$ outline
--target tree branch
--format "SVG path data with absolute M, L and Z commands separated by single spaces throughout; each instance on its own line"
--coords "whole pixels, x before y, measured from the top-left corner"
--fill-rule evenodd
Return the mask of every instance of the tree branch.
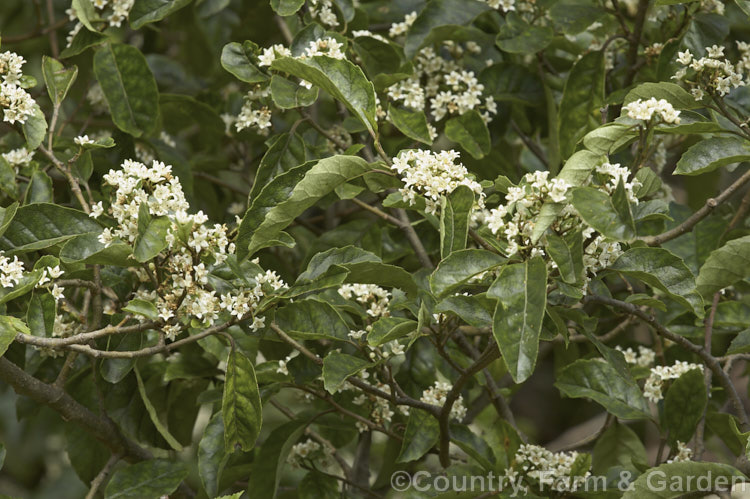
M 624 311 L 639 318 L 651 326 L 661 336 L 681 346 L 687 350 L 699 356 L 703 362 L 713 373 L 726 391 L 745 431 L 750 426 L 747 413 L 737 391 L 728 375 L 724 371 L 718 359 L 714 357 L 701 346 L 695 344 L 686 338 L 670 331 L 659 323 L 655 318 L 647 314 L 635 305 L 607 297 L 595 295 L 587 295 L 584 299 L 584 303 L 597 303 L 611 306 Z
M 676 227 L 656 236 L 647 236 L 638 239 L 643 241 L 650 246 L 655 246 L 676 238 L 690 231 L 698 223 L 709 215 L 717 206 L 725 201 L 750 180 L 750 170 L 748 170 L 725 190 L 719 194 L 716 198 L 709 198 L 703 206 L 687 219 Z
M 111 450 L 113 454 L 121 455 L 125 460 L 132 462 L 147 460 L 153 457 L 151 452 L 125 437 L 115 423 L 106 416 L 98 416 L 74 399 L 61 388 L 43 382 L 25 372 L 6 358 L 0 358 L 0 379 L 12 387 L 17 394 L 27 396 L 39 403 L 46 405 L 58 412 L 65 421 L 72 422 L 80 426 Z

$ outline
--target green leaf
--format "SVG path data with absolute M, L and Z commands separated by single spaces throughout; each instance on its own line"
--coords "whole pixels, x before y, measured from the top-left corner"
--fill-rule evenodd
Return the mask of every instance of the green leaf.
M 611 155 L 617 152 L 624 147 L 637 138 L 638 132 L 631 126 L 613 122 L 599 127 L 587 133 L 583 138 L 583 144 L 585 148 L 597 154 Z M 642 169 L 638 172 L 645 170 L 646 169 Z
M 440 433 L 438 422 L 434 417 L 424 410 L 416 409 L 409 410 L 409 416 L 400 452 L 396 462 L 399 463 L 405 463 L 419 459 L 425 454 L 437 443 Z
M 341 497 L 341 493 L 339 490 L 339 480 L 335 477 L 316 471 L 309 471 L 300 482 L 298 490 L 298 499 L 337 499 Z
M 324 359 L 322 371 L 324 384 L 324 387 L 329 393 L 334 394 L 344 385 L 346 379 L 371 365 L 371 363 L 358 357 L 333 351 L 327 355 Z
M 271 241 L 298 216 L 339 185 L 365 173 L 369 167 L 363 159 L 355 156 L 334 156 L 321 160 L 311 168 L 303 165 L 277 177 L 263 189 L 246 214 L 240 226 L 237 241 L 238 253 L 243 253 L 245 248 L 250 256 Z
M 370 36 L 362 36 L 355 38 L 351 45 L 354 50 L 361 60 L 366 74 L 371 80 L 380 75 L 384 76 L 398 73 L 402 63 L 402 55 L 390 44 L 374 38 Z
M 26 322 L 32 335 L 40 337 L 52 337 L 56 318 L 56 301 L 52 295 L 42 290 L 33 293 L 30 300 L 26 318 Z
M 97 31 L 90 22 L 97 17 L 94 7 L 90 0 L 72 0 L 71 6 L 79 21 L 90 31 Z
M 156 409 L 149 399 L 147 391 L 136 363 L 133 368 L 136 377 L 139 393 L 151 421 L 159 433 L 165 440 L 169 444 L 172 449 L 179 452 L 183 450 L 182 446 L 169 431 L 164 422 L 161 421 Z
M 592 473 L 596 475 L 603 475 L 612 467 L 619 466 L 631 470 L 635 469 L 634 464 L 647 463 L 646 449 L 637 434 L 629 427 L 615 421 L 597 440 L 593 450 L 592 457 L 593 464 Z
M 0 318 L 0 357 L 3 356 L 18 334 L 31 334 L 29 329 L 24 322 L 19 319 L 13 317 L 2 315 Z
M 109 37 L 106 34 L 95 31 L 91 31 L 87 29 L 81 29 L 74 37 L 69 46 L 64 49 L 60 54 L 61 59 L 66 59 L 78 55 L 87 49 L 101 44 L 107 41 Z
M 249 497 L 259 497 L 272 499 L 276 497 L 278 486 L 281 479 L 282 471 L 292 446 L 297 442 L 304 432 L 307 423 L 300 421 L 291 421 L 274 429 L 263 443 L 253 464 L 253 471 L 250 475 L 248 487 Z
M 95 54 L 93 67 L 95 76 L 101 87 L 108 104 L 113 121 L 119 129 L 136 137 L 149 133 L 156 126 L 159 113 L 159 95 L 157 85 L 142 53 L 132 45 L 106 43 Z
M 372 323 L 372 329 L 367 336 L 367 341 L 370 346 L 379 346 L 389 342 L 403 337 L 417 330 L 417 322 L 413 320 L 400 317 L 384 317 Z
M 703 301 L 695 286 L 695 277 L 682 259 L 665 249 L 646 247 L 636 247 L 628 250 L 624 253 L 609 267 L 626 275 L 634 277 L 666 293 L 673 299 L 693 311 L 699 317 L 703 317 Z
M 432 145 L 432 142 L 426 117 L 424 111 L 412 111 L 400 108 L 393 105 L 389 105 L 388 113 L 388 117 L 395 127 L 405 135 L 410 138 L 428 145 Z
M 381 259 L 376 255 L 370 252 L 354 246 L 349 245 L 341 248 L 332 248 L 326 251 L 315 254 L 310 260 L 306 270 L 298 276 L 297 282 L 310 281 L 317 279 L 324 275 L 332 266 L 368 262 L 381 262 Z
M 17 211 L 18 207 L 18 202 L 15 202 L 8 206 L 4 208 L 0 207 L 0 236 L 1 238 L 10 225 Z
M 487 296 L 499 299 L 493 318 L 493 334 L 510 374 L 516 383 L 522 383 L 533 373 L 537 358 L 542 323 L 545 313 L 547 294 L 547 272 L 546 265 L 540 257 L 535 257 L 528 261 L 504 267 L 487 292 Z
M 250 451 L 255 445 L 262 423 L 262 406 L 253 364 L 245 355 L 235 349 L 229 352 L 222 401 L 222 415 L 224 423 L 224 434 L 225 448 L 231 452 L 237 447 L 245 451 Z
M 544 99 L 544 90 L 538 75 L 522 65 L 508 62 L 502 62 L 485 68 L 480 74 L 479 79 L 481 83 L 485 85 L 485 93 L 491 94 L 496 101 L 508 101 L 533 106 L 539 105 Z
M 172 225 L 171 219 L 164 217 L 154 217 L 141 228 L 141 221 L 139 216 L 138 232 L 139 233 L 134 243 L 133 255 L 138 262 L 146 262 L 154 258 L 163 250 L 168 246 L 167 235 Z M 141 206 L 146 206 L 145 203 Z
M 224 69 L 232 74 L 240 80 L 249 83 L 260 83 L 268 80 L 268 76 L 255 64 L 256 59 L 254 52 L 257 46 L 251 42 L 246 41 L 242 44 L 236 42 L 232 42 L 224 46 L 221 55 L 221 64 Z
M 359 119 L 374 137 L 377 132 L 376 107 L 376 98 L 373 85 L 365 76 L 360 68 L 347 60 L 334 59 L 327 56 L 315 56 L 305 59 L 298 59 L 286 57 L 276 59 L 272 64 L 272 69 L 285 72 L 312 83 L 330 94 L 345 105 L 353 115 Z
M 664 428 L 668 430 L 668 436 L 670 445 L 674 446 L 677 441 L 688 442 L 693 435 L 698 423 L 703 415 L 707 402 L 707 391 L 703 372 L 698 369 L 693 369 L 682 375 L 671 384 L 665 396 L 664 409 Z
M 118 470 L 114 473 L 105 490 L 105 499 L 157 499 L 162 496 L 172 494 L 189 473 L 186 465 L 180 462 L 174 462 L 164 459 L 154 459 L 140 462 Z
M 677 163 L 674 173 L 684 175 L 698 175 L 716 170 L 717 168 L 731 164 L 750 160 L 750 143 L 740 138 L 732 137 L 713 137 L 703 140 L 693 145 L 685 152 Z
M 639 85 L 628 92 L 623 101 L 623 105 L 627 105 L 632 102 L 641 99 L 646 100 L 652 98 L 661 99 L 665 99 L 677 109 L 686 110 L 695 109 L 703 107 L 692 95 L 679 85 L 669 82 L 660 82 L 656 83 L 650 82 L 646 82 Z
M 450 30 L 455 30 L 457 26 L 464 26 L 469 24 L 482 13 L 489 10 L 489 6 L 485 3 L 474 0 L 433 0 L 424 7 L 408 31 L 404 45 L 404 51 L 407 58 L 412 59 L 421 48 L 425 46 L 431 41 L 430 36 L 431 32 L 447 25 Z
M 132 247 L 128 244 L 115 242 L 106 248 L 98 239 L 99 233 L 91 232 L 70 238 L 62 247 L 59 255 L 61 260 L 65 263 L 83 263 L 127 267 L 133 265 L 132 254 Z
M 547 247 L 550 256 L 557 265 L 560 275 L 565 283 L 574 284 L 581 282 L 583 278 L 583 241 L 581 231 L 570 231 L 562 237 L 555 234 L 550 234 L 546 235 Z
M 6 303 L 14 299 L 24 295 L 32 291 L 42 276 L 42 270 L 38 269 L 24 275 L 18 283 L 13 288 L 0 288 L 0 304 Z
M 489 153 L 491 147 L 490 136 L 488 128 L 478 111 L 472 110 L 459 116 L 453 117 L 446 122 L 445 129 L 446 136 L 451 140 L 458 143 L 472 156 L 476 159 L 480 159 Z
M 308 89 L 279 75 L 273 75 L 270 82 L 271 96 L 276 106 L 282 109 L 291 109 L 310 106 L 317 100 L 319 92 L 317 87 Z
M 47 56 L 43 56 L 42 61 L 42 68 L 43 76 L 50 98 L 55 106 L 58 106 L 64 99 L 77 76 L 78 72 L 77 66 L 74 65 L 69 68 L 65 68 L 59 61 Z
M 441 198 L 442 208 L 440 214 L 441 252 L 441 257 L 444 258 L 453 252 L 465 249 L 468 234 L 470 217 L 474 205 L 475 199 L 474 193 L 468 186 L 460 185 L 447 197 Z
M 588 398 L 602 405 L 608 412 L 622 419 L 647 419 L 651 417 L 648 406 L 639 387 L 632 378 L 626 378 L 607 362 L 603 359 L 579 359 L 562 369 L 558 375 L 555 385 L 564 395 L 573 398 Z
M 430 287 L 436 298 L 441 298 L 463 285 L 470 279 L 476 275 L 504 264 L 507 260 L 503 256 L 481 249 L 466 249 L 454 252 L 440 262 L 430 278 Z
M 401 289 L 409 295 L 414 296 L 417 292 L 417 286 L 411 274 L 399 266 L 380 263 L 378 262 L 357 262 L 359 263 L 342 264 L 341 266 L 349 271 L 349 272 L 344 282 L 351 283 L 356 283 L 375 284 L 384 287 L 396 287 Z
M 308 162 L 276 176 L 260 190 L 259 194 L 254 198 L 239 227 L 236 242 L 238 259 L 242 260 L 249 256 L 248 249 L 255 232 L 266 219 L 269 213 L 288 201 L 296 187 L 305 177 L 309 170 L 314 166 L 316 162 Z M 276 235 L 269 238 L 274 239 Z
M 622 202 L 622 198 L 617 196 L 617 190 L 612 197 L 603 191 L 592 187 L 579 187 L 572 190 L 570 198 L 573 205 L 584 221 L 606 237 L 618 241 L 628 241 L 635 237 L 634 223 L 627 198 Z M 622 179 L 618 185 L 618 191 L 622 185 Z
M 561 153 L 563 158 L 567 158 L 575 151 L 576 145 L 590 128 L 592 116 L 597 115 L 604 99 L 604 82 L 605 78 L 604 61 L 603 51 L 594 51 L 586 54 L 574 64 L 565 83 L 558 116 L 558 124 Z
M 727 351 L 727 355 L 750 352 L 750 327 L 738 333 L 736 337 L 732 341 Z
M 44 114 L 36 101 L 33 105 L 33 111 L 31 115 L 27 117 L 26 121 L 22 126 L 23 133 L 26 140 L 27 149 L 34 150 L 44 141 L 48 127 Z
M 468 425 L 464 425 L 456 423 L 450 423 L 450 433 L 451 441 L 472 458 L 484 469 L 494 469 L 495 457 L 493 452 L 485 441 L 473 432 Z
M 26 192 L 26 203 L 49 203 L 53 202 L 53 188 L 51 178 L 42 170 L 35 170 L 31 177 L 31 181 Z
M 711 252 L 700 270 L 696 279 L 697 289 L 703 297 L 710 298 L 713 294 L 750 276 L 750 236 L 746 236 L 728 242 L 723 246 Z
M 606 15 L 606 11 L 600 7 L 569 2 L 565 1 L 561 1 L 554 4 L 549 11 L 549 15 L 553 22 L 562 29 L 565 34 L 575 35 L 584 31 L 595 22 Z
M 133 29 L 139 29 L 147 24 L 159 21 L 176 11 L 184 7 L 189 4 L 192 0 L 135 0 L 135 1 L 129 13 L 128 17 L 130 25 Z
M 93 232 L 100 233 L 102 229 L 97 222 L 81 211 L 54 204 L 43 203 L 27 204 L 19 208 L 0 241 L 0 249 L 13 253 L 26 252 L 46 248 L 65 241 L 77 235 Z
M 263 188 L 273 179 L 280 174 L 305 163 L 306 157 L 306 147 L 304 142 L 298 134 L 294 133 L 290 134 L 285 132 L 271 139 L 269 148 L 263 157 L 258 168 L 249 197 L 249 201 L 254 201 Z
M 722 480 L 724 486 L 731 486 L 734 481 L 741 482 L 747 479 L 740 471 L 728 465 L 717 463 L 685 461 L 681 462 L 667 463 L 648 470 L 639 476 L 622 497 L 622 499 L 668 499 L 696 495 L 691 493 L 703 493 L 698 495 L 704 495 L 714 490 L 713 484 L 719 484 Z
M 151 320 L 156 320 L 158 317 L 158 311 L 155 305 L 150 301 L 139 299 L 131 299 L 126 306 L 122 308 L 122 310 L 128 312 L 145 317 Z
M 543 50 L 549 45 L 554 36 L 554 32 L 552 28 L 545 26 L 536 26 L 529 24 L 518 14 L 514 12 L 509 12 L 506 17 L 506 23 L 502 25 L 497 36 L 496 44 L 503 52 L 522 54 L 534 54 Z
M 198 447 L 197 458 L 199 475 L 204 488 L 208 497 L 216 497 L 218 493 L 219 481 L 221 473 L 229 458 L 225 448 L 224 439 L 224 427 L 221 410 L 212 416 L 201 437 Z
M 290 16 L 296 13 L 304 4 L 306 0 L 270 0 L 271 7 L 278 15 L 283 16 Z
M 330 304 L 313 300 L 303 300 L 290 303 L 276 311 L 276 322 L 278 327 L 293 337 L 304 339 L 331 339 L 344 341 L 348 339 L 349 328 L 341 316 Z
M 492 318 L 495 308 L 495 300 L 488 298 L 484 293 L 467 296 L 461 295 L 447 296 L 436 305 L 435 312 L 440 313 L 450 312 L 457 315 L 468 324 L 475 327 L 486 327 L 492 324 Z

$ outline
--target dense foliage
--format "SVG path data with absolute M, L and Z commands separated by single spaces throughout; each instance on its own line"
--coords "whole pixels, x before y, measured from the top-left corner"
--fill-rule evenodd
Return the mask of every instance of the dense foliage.
M 16 497 L 296 497 L 588 497 L 665 498 L 736 491 L 750 469 L 747 372 L 750 355 L 750 137 L 750 2 L 744 0 L 197 0 L 5 0 L 0 3 L 0 375 L 0 493 Z

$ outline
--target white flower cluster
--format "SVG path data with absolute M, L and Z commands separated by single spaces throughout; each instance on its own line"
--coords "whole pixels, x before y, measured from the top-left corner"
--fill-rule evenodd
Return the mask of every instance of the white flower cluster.
M 78 136 L 74 138 L 74 143 L 80 146 L 90 145 L 95 143 L 96 142 L 87 135 L 82 135 L 84 136 Z
M 370 37 L 385 43 L 389 43 L 388 39 L 381 35 L 370 31 L 371 30 L 353 30 L 351 34 L 352 38 L 363 37 Z
M 384 399 L 368 393 L 361 393 L 351 401 L 356 405 L 364 405 L 369 403 L 370 407 L 370 420 L 378 425 L 383 426 L 391 422 L 394 413 L 389 402 Z M 377 388 L 386 393 L 390 394 L 391 390 L 389 385 L 379 382 L 376 385 Z M 356 425 L 360 432 L 366 431 L 370 428 L 357 420 Z M 364 372 L 360 374 L 366 379 L 368 373 Z
M 413 11 L 405 16 L 404 21 L 392 24 L 389 30 L 389 36 L 393 38 L 406 34 L 410 27 L 412 26 L 418 15 L 417 11 Z
M 654 363 L 655 357 L 655 352 L 650 348 L 643 346 L 639 346 L 637 354 L 632 348 L 623 349 L 619 345 L 614 348 L 623 353 L 625 361 L 629 364 L 636 365 L 640 367 L 649 367 Z
M 631 171 L 626 167 L 621 167 L 619 163 L 611 164 L 609 161 L 595 167 L 596 172 L 606 177 L 605 181 L 601 187 L 611 195 L 617 187 L 618 183 L 622 180 L 624 188 L 630 202 L 637 205 L 639 201 L 634 191 L 641 186 L 641 182 L 635 179 L 630 180 Z
M 686 443 L 677 440 L 677 452 L 673 458 L 668 460 L 667 463 L 691 461 L 693 456 L 693 450 L 688 447 Z
M 234 124 L 237 132 L 253 127 L 263 136 L 268 135 L 271 124 L 272 112 L 269 106 L 258 102 L 268 98 L 271 94 L 270 87 L 266 85 L 257 85 L 245 95 L 243 105 L 238 116 L 234 117 L 228 116 L 223 118 L 229 125 Z M 331 37 L 310 41 L 303 54 L 297 58 L 302 59 L 317 56 L 325 56 L 337 59 L 345 59 L 344 44 Z M 269 67 L 277 57 L 292 57 L 291 50 L 280 44 L 276 44 L 270 47 L 264 48 L 258 58 L 258 66 L 263 67 Z M 323 16 L 327 4 L 331 4 L 330 0 L 310 0 L 322 7 L 320 12 Z M 306 88 L 311 88 L 311 84 L 303 80 L 299 83 Z M 335 15 L 332 20 L 336 20 Z
M 344 284 L 338 290 L 339 295 L 346 299 L 353 299 L 367 308 L 367 314 L 374 318 L 386 317 L 390 315 L 388 308 L 391 296 L 390 292 L 376 285 L 368 284 L 352 283 L 354 284 Z M 357 333 L 352 337 L 360 338 L 365 332 L 364 330 L 361 334 Z
M 288 366 L 287 365 L 290 360 L 297 356 L 299 352 L 295 350 L 287 356 L 282 360 L 278 360 L 278 367 L 276 371 L 277 373 L 289 376 Z
M 494 9 L 501 9 L 506 12 L 511 11 L 515 11 L 515 0 L 480 0 L 487 4 Z
M 452 389 L 452 385 L 446 382 L 436 381 L 433 386 L 423 391 L 419 401 L 442 407 L 445 404 L 448 393 Z M 452 407 L 449 416 L 452 419 L 458 421 L 462 421 L 466 414 L 467 410 L 464 405 L 462 396 L 459 395 Z
M 529 444 L 522 444 L 518 450 L 514 459 L 513 471 L 520 472 L 529 477 L 549 485 L 555 492 L 571 492 L 579 489 L 590 475 L 589 470 L 582 476 L 571 476 L 573 466 L 579 455 L 578 451 L 554 453 L 541 446 Z M 506 471 L 506 475 L 512 475 L 513 472 Z
M 750 70 L 750 45 L 744 42 L 737 42 L 741 57 L 740 61 L 734 64 L 728 60 L 724 54 L 725 47 L 715 45 L 706 48 L 707 57 L 696 58 L 689 50 L 678 53 L 677 61 L 685 66 L 677 70 L 673 78 L 678 80 L 682 80 L 690 86 L 693 97 L 697 100 L 703 99 L 706 90 L 710 94 L 727 95 L 732 89 L 747 85 L 748 81 L 744 78 L 743 73 Z
M 19 260 L 17 256 L 14 256 L 12 260 L 1 252 L 0 253 L 0 286 L 7 288 L 13 287 L 22 280 L 25 269 L 23 263 Z
M 681 361 L 676 361 L 674 365 L 670 366 L 656 366 L 651 369 L 651 372 L 644 385 L 644 396 L 648 399 L 655 403 L 663 399 L 663 386 L 666 381 L 676 379 L 680 377 L 687 372 L 696 369 L 703 372 L 703 366 L 698 364 Z
M 427 111 L 426 104 L 429 99 L 429 112 L 437 122 L 448 115 L 461 115 L 473 109 L 483 109 L 481 114 L 487 124 L 497 112 L 497 106 L 492 96 L 483 97 L 484 85 L 480 83 L 473 72 L 462 69 L 456 61 L 446 59 L 437 53 L 430 47 L 424 47 L 413 60 L 414 72 L 412 76 L 387 87 L 387 97 L 395 102 L 402 102 L 404 106 L 414 110 Z
M 130 12 L 136 0 L 92 0 L 91 3 L 95 9 L 97 18 L 106 21 L 109 27 L 121 27 L 123 21 L 127 20 Z M 73 8 L 68 8 L 66 13 L 71 21 L 77 21 L 74 27 L 67 37 L 67 43 L 69 47 L 75 35 L 83 28 L 83 24 L 79 20 L 78 16 Z
M 311 461 L 315 461 L 316 466 L 325 468 L 329 465 L 332 454 L 332 450 L 326 446 L 322 446 L 318 443 L 309 439 L 304 442 L 295 444 L 291 449 L 287 458 L 287 462 L 293 466 L 299 468 Z
M 534 226 L 534 220 L 545 201 L 549 200 L 556 203 L 565 202 L 567 192 L 570 186 L 564 179 L 549 179 L 549 171 L 539 171 L 526 174 L 518 186 L 510 186 L 506 195 L 506 204 L 493 209 L 487 214 L 479 215 L 484 218 L 489 228 L 493 234 L 502 234 L 509 245 L 506 253 L 510 256 L 519 252 L 522 248 L 531 247 L 531 256 L 544 255 L 544 250 L 537 247 L 532 247 L 531 237 Z
M 342 50 L 345 44 L 338 42 L 336 39 L 329 37 L 311 41 L 305 49 L 304 55 L 299 57 L 301 59 L 317 56 L 327 56 L 336 59 L 346 59 L 346 55 Z
M 226 226 L 218 224 L 207 226 L 207 217 L 201 212 L 190 214 L 179 179 L 171 174 L 171 167 L 155 160 L 152 167 L 127 159 L 120 170 L 111 170 L 103 177 L 106 184 L 114 187 L 113 202 L 107 211 L 116 221 L 114 228 L 106 228 L 98 238 L 107 247 L 117 239 L 132 244 L 138 236 L 138 220 L 142 205 L 151 217 L 165 217 L 170 221 L 166 237 L 168 248 L 160 254 L 158 267 L 151 261 L 146 268 L 132 269 L 145 285 L 136 293 L 136 297 L 154 302 L 162 320 L 170 321 L 163 329 L 170 339 L 179 332 L 180 328 L 173 319 L 198 319 L 205 325 L 212 325 L 222 310 L 237 318 L 246 318 L 255 314 L 258 302 L 268 292 L 275 292 L 286 286 L 272 270 L 256 275 L 254 287 L 219 296 L 208 287 L 208 274 L 211 266 L 223 263 L 229 255 L 234 253 L 235 247 L 228 239 Z M 99 202 L 92 210 L 91 216 L 96 218 L 105 211 Z M 254 317 L 252 329 L 263 327 L 263 318 Z
M 312 18 L 317 19 L 323 24 L 331 28 L 336 28 L 339 24 L 336 15 L 333 10 L 333 4 L 332 0 L 308 0 L 307 4 L 309 12 Z
M 405 185 L 400 191 L 404 199 L 411 204 L 415 204 L 417 195 L 423 195 L 426 201 L 426 212 L 431 213 L 436 213 L 440 197 L 448 195 L 461 185 L 469 187 L 478 197 L 477 205 L 480 209 L 484 207 L 484 195 L 481 185 L 470 177 L 469 172 L 463 164 L 456 161 L 460 155 L 456 150 L 445 150 L 436 153 L 428 150 L 405 150 L 393 159 L 392 169 L 398 173 Z
M 270 67 L 274 60 L 278 57 L 291 57 L 292 54 L 290 49 L 281 44 L 277 44 L 263 49 L 261 54 L 258 56 L 259 62 L 259 66 L 264 67 Z
M 2 75 L 3 82 L 16 85 L 19 84 L 23 75 L 22 68 L 26 61 L 23 57 L 13 52 L 7 51 L 0 54 L 0 75 Z
M 0 75 L 3 81 L 0 84 L 0 108 L 3 108 L 3 120 L 11 124 L 18 122 L 23 124 L 34 111 L 35 102 L 31 96 L 21 85 L 22 71 L 22 67 L 25 62 L 23 57 L 13 52 L 7 51 L 0 54 Z
M 25 275 L 26 270 L 23 263 L 15 255 L 12 260 L 0 251 L 0 286 L 3 288 L 12 288 L 21 282 Z M 42 269 L 39 279 L 34 285 L 35 288 L 44 287 L 48 289 L 57 302 L 63 298 L 64 288 L 53 283 L 51 289 L 47 284 L 53 280 L 58 278 L 64 273 L 58 265 L 52 267 L 48 266 Z
M 486 224 L 491 232 L 507 242 L 506 256 L 511 256 L 521 252 L 525 257 L 545 256 L 545 238 L 541 238 L 534 244 L 531 239 L 537 218 L 545 202 L 564 203 L 570 186 L 564 179 L 550 179 L 547 171 L 538 171 L 525 175 L 518 186 L 510 186 L 506 195 L 506 203 L 490 210 L 477 210 L 473 215 L 473 223 Z M 608 240 L 601 235 L 597 235 L 595 229 L 585 224 L 571 204 L 566 204 L 559 216 L 551 225 L 551 229 L 560 235 L 583 227 L 582 234 L 584 242 L 584 289 L 588 281 L 590 274 L 608 266 L 616 260 L 623 251 L 619 243 Z M 602 182 L 591 184 L 611 195 L 621 179 L 631 204 L 639 202 L 633 191 L 640 185 L 636 180 L 629 181 L 630 171 L 618 164 L 605 163 L 596 167 L 596 171 L 604 178 Z M 551 268 L 556 268 L 555 262 L 549 261 Z
M 34 156 L 34 152 L 22 147 L 23 148 L 18 148 L 2 154 L 3 159 L 9 163 L 12 166 L 16 168 L 16 171 L 20 167 L 28 166 Z
M 679 117 L 680 111 L 675 110 L 673 106 L 665 99 L 657 99 L 653 97 L 647 100 L 639 99 L 623 106 L 622 110 L 627 113 L 628 117 L 639 120 L 650 121 L 655 115 L 660 118 L 664 122 L 670 124 L 680 124 L 680 119 Z
M 271 124 L 272 113 L 268 106 L 263 105 L 257 109 L 254 108 L 258 99 L 267 98 L 270 94 L 270 87 L 262 88 L 258 86 L 246 94 L 243 105 L 239 114 L 234 121 L 234 124 L 237 132 L 254 126 L 261 135 L 268 135 Z

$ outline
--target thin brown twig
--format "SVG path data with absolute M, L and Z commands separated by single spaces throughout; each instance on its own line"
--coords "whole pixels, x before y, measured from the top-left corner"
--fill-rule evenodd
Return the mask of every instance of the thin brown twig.
M 104 486 L 112 470 L 122 457 L 117 454 L 112 454 L 108 461 L 92 481 L 88 492 L 85 497 L 85 499 L 94 499 L 98 490 Z
M 679 225 L 661 234 L 654 236 L 648 236 L 639 238 L 650 246 L 655 246 L 676 238 L 690 231 L 699 222 L 708 216 L 717 206 L 725 201 L 750 180 L 750 170 L 748 170 L 715 198 L 709 198 L 701 208 Z

